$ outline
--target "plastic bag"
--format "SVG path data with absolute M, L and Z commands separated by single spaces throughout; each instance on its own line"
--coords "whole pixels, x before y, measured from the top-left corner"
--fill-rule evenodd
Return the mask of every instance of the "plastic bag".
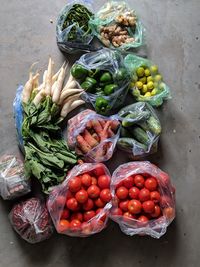
M 132 84 L 131 82 L 131 92 L 134 97 L 137 101 L 142 101 L 147 102 L 151 105 L 155 107 L 161 106 L 163 103 L 163 101 L 171 98 L 170 91 L 169 87 L 162 81 L 162 76 L 158 73 L 158 69 L 154 69 L 154 72 L 151 71 L 151 67 L 155 68 L 156 67 L 157 68 L 151 61 L 134 55 L 130 54 L 126 56 L 124 60 L 124 64 L 131 74 L 133 82 Z M 150 70 L 149 75 L 151 75 L 146 77 L 147 81 L 153 82 L 152 87 L 152 89 L 151 94 L 148 89 L 143 87 L 139 89 L 137 85 L 138 77 L 136 72 L 139 67 L 146 67 Z M 141 93 L 143 89 L 145 89 L 143 92 L 148 94 L 148 96 L 142 95 Z M 145 74 L 144 77 L 145 79 Z
M 23 153 L 24 150 L 23 145 L 22 129 L 23 117 L 23 109 L 21 100 L 22 90 L 23 92 L 23 87 L 21 84 L 17 89 L 15 98 L 13 102 L 13 110 L 15 122 L 15 125 L 17 133 L 17 137 L 19 144 L 19 146 Z
M 128 177 L 132 176 L 136 174 L 148 174 L 156 178 L 158 183 L 159 192 L 161 196 L 160 206 L 162 211 L 162 216 L 156 219 L 150 219 L 147 223 L 142 223 L 136 219 L 124 220 L 122 216 L 112 214 L 112 210 L 110 216 L 112 220 L 113 220 L 119 224 L 121 230 L 126 234 L 132 236 L 137 234 L 142 235 L 149 235 L 155 238 L 159 238 L 166 233 L 167 228 L 172 221 L 175 217 L 175 189 L 171 184 L 169 176 L 164 172 L 154 165 L 147 161 L 139 162 L 132 162 L 121 165 L 115 170 L 112 176 L 111 185 L 111 190 L 113 201 L 113 210 L 118 207 L 118 202 L 115 196 L 115 190 L 118 184 Z
M 109 117 L 105 117 L 98 114 L 91 110 L 85 110 L 80 113 L 68 121 L 67 136 L 67 140 L 69 147 L 75 149 L 77 154 L 84 156 L 84 161 L 93 162 L 101 162 L 109 160 L 112 156 L 119 136 L 119 123 L 117 119 L 116 121 L 116 116 Z M 80 143 L 86 142 L 86 147 L 87 145 L 86 151 L 82 146 L 78 145 L 77 137 L 83 139 Z M 90 146 L 86 140 L 88 140 L 88 134 L 89 136 L 89 140 L 92 138 L 93 145 Z M 97 125 L 96 127 L 100 127 L 97 132 L 94 127 Z M 104 130 L 107 136 L 103 136 Z M 112 128 L 108 125 L 112 124 Z M 100 137 L 99 132 L 101 135 Z
M 53 231 L 53 226 L 45 204 L 40 201 L 40 200 L 36 198 L 32 198 L 17 204 L 15 204 L 10 213 L 9 216 L 11 224 L 14 229 L 23 239 L 32 244 L 40 242 L 47 239 L 52 235 Z
M 91 103 L 97 112 L 104 115 L 109 113 L 111 109 L 117 108 L 123 104 L 125 100 L 128 90 L 128 86 L 130 81 L 130 77 L 128 73 L 125 68 L 122 56 L 120 53 L 105 48 L 98 51 L 85 54 L 77 61 L 74 63 L 82 66 L 89 71 L 89 76 L 91 70 L 103 71 L 107 71 L 112 74 L 113 78 L 113 82 L 112 83 L 118 86 L 113 93 L 109 95 L 105 95 L 102 91 L 98 93 L 92 93 L 85 91 L 83 95 L 83 99 L 87 102 Z M 99 106 L 98 108 L 97 99 L 102 96 L 108 103 L 105 109 L 105 111 L 101 112 Z M 122 77 L 120 80 L 119 74 L 122 69 L 123 71 Z M 101 87 L 98 81 L 96 87 Z M 78 82 L 81 83 L 85 80 L 80 81 Z
M 65 207 L 66 200 L 72 198 L 74 193 L 72 194 L 69 190 L 69 182 L 75 177 L 79 177 L 83 174 L 90 174 L 95 180 L 94 176 L 98 176 L 97 175 L 100 169 L 101 173 L 110 176 L 110 174 L 106 166 L 100 163 L 96 164 L 89 163 L 85 163 L 80 165 L 75 166 L 70 172 L 62 184 L 55 187 L 50 194 L 47 203 L 48 210 L 50 214 L 57 232 L 63 234 L 71 236 L 86 237 L 102 231 L 106 226 L 108 218 L 108 214 L 111 207 L 111 201 L 107 202 L 103 208 L 98 212 L 98 207 L 94 214 L 91 218 L 86 220 L 80 224 L 81 220 L 78 221 L 79 225 L 71 226 L 72 217 L 75 213 L 71 211 Z M 86 209 L 80 204 L 79 215 L 83 213 L 83 218 L 85 212 L 92 210 L 93 212 L 94 207 L 90 209 Z M 97 170 L 97 172 L 94 171 Z
M 93 35 L 88 25 L 90 13 L 92 17 L 91 4 L 92 1 L 88 0 L 83 0 L 81 1 L 72 1 L 63 8 L 59 15 L 57 22 L 56 30 L 58 47 L 63 51 L 69 53 L 76 53 L 79 51 L 89 51 L 93 49 L 93 48 L 90 44 L 93 38 Z M 77 11 L 73 11 L 73 13 L 74 14 L 70 13 L 75 8 L 81 8 L 87 11 L 87 15 L 86 15 L 88 22 L 84 20 L 84 16 L 79 12 L 81 14 L 77 14 Z M 69 15 L 70 17 L 70 21 L 68 25 L 68 26 L 63 29 L 66 19 Z M 77 20 L 76 19 L 79 18 L 80 20 L 77 26 Z M 83 24 L 79 26 L 80 22 L 81 23 Z M 73 19 L 71 16 L 73 15 Z M 74 34 L 74 39 L 73 37 Z
M 24 165 L 22 161 L 15 156 L 13 155 L 6 154 L 0 157 L 0 194 L 4 200 L 10 200 L 24 195 L 30 192 L 31 190 L 30 183 L 30 179 L 25 176 L 25 174 Z
M 151 106 L 147 103 L 141 102 L 136 103 L 132 104 L 121 109 L 118 113 L 119 117 L 122 122 L 121 132 L 120 133 L 120 137 L 117 143 L 118 148 L 125 151 L 129 153 L 129 156 L 133 159 L 138 159 L 140 158 L 156 152 L 157 150 L 157 146 L 160 134 L 161 134 L 161 125 L 159 120 L 155 112 Z
M 144 28 L 142 24 L 139 20 L 134 10 L 129 7 L 126 2 L 122 1 L 109 1 L 93 16 L 95 17 L 91 18 L 89 23 L 95 36 L 97 36 L 100 41 L 107 47 L 122 50 L 127 50 L 131 48 L 135 48 L 143 45 L 144 41 Z M 123 37 L 127 35 L 127 36 L 121 44 L 118 42 L 123 38 L 119 38 L 119 36 Z M 118 28 L 123 33 L 119 34 Z

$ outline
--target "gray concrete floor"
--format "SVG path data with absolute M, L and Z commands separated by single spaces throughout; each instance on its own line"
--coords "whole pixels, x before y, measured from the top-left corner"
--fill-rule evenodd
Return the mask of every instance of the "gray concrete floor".
M 11 266 L 17 267 L 38 266 L 60 266 L 79 267 L 83 266 L 94 267 L 146 266 L 151 267 L 188 267 L 199 266 L 200 244 L 199 238 L 200 232 L 200 216 L 199 212 L 200 190 L 199 176 L 200 170 L 199 158 L 200 144 L 200 111 L 199 107 L 200 81 L 200 18 L 199 14 L 200 6 L 200 0 L 168 0 L 164 1 L 156 0 L 135 1 L 128 1 L 135 7 L 146 27 L 147 31 L 148 57 L 157 63 L 172 91 L 173 98 L 164 105 L 159 112 L 163 127 L 163 132 L 160 144 L 160 150 L 155 156 L 151 157 L 152 161 L 158 163 L 161 168 L 170 174 L 177 191 L 177 216 L 175 222 L 170 226 L 166 235 L 158 241 L 147 237 L 128 237 L 121 233 L 117 225 L 111 223 L 108 228 L 101 233 L 90 238 L 81 239 L 55 235 L 49 240 L 36 245 L 30 245 L 20 239 L 12 230 L 7 217 L 11 204 L 0 201 L 0 267 Z M 58 12 L 66 1 L 41 0 L 12 0 L 6 1 L 0 0 L 0 129 L 1 151 L 16 148 L 16 140 L 12 110 L 12 103 L 17 85 L 27 80 L 27 71 L 32 63 L 39 60 L 42 67 L 46 64 L 48 56 L 52 55 L 58 65 L 65 59 L 57 48 L 55 40 L 55 22 Z M 124 162 L 125 158 L 120 154 L 116 154 L 110 165 L 112 171 L 119 162 Z M 95 8 L 101 5 L 102 1 L 95 1 Z M 52 18 L 54 23 L 49 23 Z

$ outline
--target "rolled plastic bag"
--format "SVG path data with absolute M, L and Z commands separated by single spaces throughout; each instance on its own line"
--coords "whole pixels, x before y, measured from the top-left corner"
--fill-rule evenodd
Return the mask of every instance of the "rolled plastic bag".
M 111 184 L 112 202 L 112 209 L 110 215 L 111 219 L 117 223 L 118 223 L 121 230 L 124 233 L 131 236 L 138 234 L 139 235 L 149 235 L 154 238 L 159 238 L 165 234 L 168 227 L 175 217 L 175 188 L 171 184 L 170 179 L 168 175 L 153 164 L 147 161 L 142 161 L 140 162 L 132 162 L 121 165 L 115 170 L 112 176 Z M 128 212 L 128 214 L 120 209 L 120 215 L 119 213 L 120 201 L 116 196 L 116 190 L 121 186 L 125 186 L 125 179 L 132 176 L 133 182 L 132 187 L 135 187 L 134 183 L 135 181 L 134 179 L 137 175 L 146 179 L 150 177 L 156 179 L 160 198 L 154 200 L 160 215 L 156 214 L 156 211 L 147 215 L 146 220 L 139 218 L 139 216 L 143 214 L 144 210 L 143 206 L 140 214 L 132 213 Z M 130 186 L 129 193 L 129 200 L 133 199 L 132 198 L 130 192 L 131 188 Z M 144 187 L 141 185 L 140 189 Z M 138 196 L 136 200 L 138 202 Z
M 68 121 L 67 134 L 67 140 L 69 147 L 75 149 L 77 154 L 83 156 L 84 161 L 89 162 L 101 162 L 109 160 L 112 156 L 118 139 L 119 138 L 120 124 L 116 117 L 117 116 L 106 117 L 102 116 L 91 110 L 85 110 L 80 113 Z

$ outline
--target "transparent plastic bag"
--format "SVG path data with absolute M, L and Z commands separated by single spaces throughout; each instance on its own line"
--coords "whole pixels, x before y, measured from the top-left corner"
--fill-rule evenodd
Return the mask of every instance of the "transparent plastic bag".
M 167 228 L 172 221 L 174 220 L 175 216 L 175 188 L 171 184 L 170 179 L 168 175 L 153 164 L 147 161 L 136 162 L 132 162 L 121 165 L 115 170 L 112 176 L 111 185 L 111 190 L 113 201 L 113 210 L 118 207 L 118 202 L 115 196 L 115 190 L 118 184 L 126 178 L 136 174 L 148 174 L 156 178 L 158 183 L 159 192 L 161 196 L 160 206 L 162 211 L 162 216 L 158 218 L 152 219 L 145 223 L 142 223 L 136 219 L 123 220 L 123 216 L 115 215 L 111 211 L 110 215 L 111 219 L 119 224 L 121 231 L 128 235 L 132 236 L 137 234 L 142 235 L 149 235 L 155 238 L 159 238 L 166 233 Z
M 111 94 L 106 96 L 105 94 L 99 93 L 92 93 L 85 91 L 82 96 L 85 101 L 91 103 L 95 110 L 99 113 L 101 112 L 98 109 L 98 105 L 96 104 L 97 98 L 102 97 L 109 102 L 105 112 L 102 112 L 103 115 L 107 114 L 113 109 L 122 106 L 125 100 L 128 90 L 128 86 L 130 81 L 130 77 L 128 73 L 124 74 L 122 79 L 120 80 L 116 78 L 120 70 L 126 70 L 124 64 L 122 55 L 119 52 L 110 50 L 110 49 L 105 48 L 98 51 L 85 54 L 80 57 L 81 58 L 74 63 L 79 64 L 89 71 L 93 70 L 108 71 L 113 75 L 113 82 L 111 82 L 119 87 Z M 80 83 L 79 84 L 81 87 Z
M 116 116 L 106 117 L 100 115 L 91 110 L 85 110 L 68 121 L 67 136 L 67 140 L 69 147 L 75 149 L 77 154 L 84 156 L 84 161 L 91 162 L 101 162 L 109 160 L 112 156 L 119 136 L 119 131 L 120 131 L 119 127 L 120 123 L 116 118 Z M 87 151 L 83 151 L 83 150 L 77 142 L 77 137 L 81 135 L 86 140 L 85 131 L 87 130 L 94 140 L 93 140 L 95 144 L 88 148 Z M 106 132 L 107 136 L 100 135 L 94 130 L 93 125 L 99 124 L 97 127 L 100 127 L 100 133 L 102 134 Z M 113 124 L 112 128 L 107 126 Z M 92 126 L 90 126 L 91 122 L 94 123 Z M 109 132 L 106 131 L 109 127 Z M 115 131 L 113 130 L 115 127 Z
M 125 1 L 107 1 L 102 7 L 95 15 L 91 18 L 89 23 L 95 36 L 97 36 L 100 41 L 107 47 L 122 50 L 127 50 L 133 48 L 141 47 L 144 43 L 144 34 L 145 30 L 142 24 L 139 20 L 134 9 L 130 8 Z M 122 36 L 124 31 L 127 31 L 128 37 L 121 45 L 119 45 L 117 40 L 119 35 L 116 32 L 116 37 L 113 38 L 113 33 L 117 30 L 112 31 L 112 35 L 108 38 L 108 31 L 110 26 L 115 28 L 121 26 Z M 127 20 L 130 16 L 134 19 L 134 25 L 131 26 Z M 127 21 L 122 21 L 120 17 L 124 18 Z M 102 30 L 105 29 L 105 32 Z M 130 41 L 128 38 L 131 38 Z M 109 42 L 108 39 L 106 39 L 109 38 Z
M 87 24 L 87 23 L 82 24 L 84 25 L 77 25 L 75 18 L 70 18 L 70 23 L 64 30 L 63 28 L 66 18 L 70 15 L 70 11 L 79 5 L 84 6 L 88 12 L 92 14 L 92 10 L 91 6 L 92 1 L 88 0 L 84 0 L 78 1 L 74 0 L 76 1 L 70 1 L 61 11 L 58 18 L 57 23 L 56 29 L 57 43 L 59 48 L 63 51 L 69 53 L 76 53 L 80 51 L 89 51 L 93 49 L 93 48 L 90 44 L 93 38 L 93 35 L 88 24 L 88 29 L 86 32 L 84 28 Z M 73 31 L 76 38 L 74 40 L 69 34 Z M 87 15 L 88 21 L 89 23 L 89 19 Z M 78 18 L 80 15 L 77 14 Z M 82 18 L 83 20 L 83 15 Z
M 133 104 L 132 104 L 121 109 L 118 113 L 119 118 L 122 122 L 120 137 L 117 142 L 118 148 L 129 153 L 129 156 L 133 159 L 138 159 L 140 158 L 156 152 L 157 150 L 157 146 L 160 134 L 161 134 L 161 125 L 159 120 L 155 112 L 151 106 L 147 103 L 143 102 L 138 102 Z M 143 140 L 145 138 L 148 140 Z M 145 137 L 142 136 L 145 135 Z
M 69 181 L 76 177 L 86 173 L 94 177 L 95 175 L 94 171 L 98 168 L 103 169 L 105 175 L 108 175 L 110 178 L 110 173 L 104 164 L 100 163 L 97 164 L 93 163 L 83 163 L 83 164 L 75 166 L 68 174 L 66 178 L 62 184 L 55 187 L 51 192 L 48 199 L 47 203 L 47 207 L 50 214 L 55 227 L 58 233 L 64 234 L 69 236 L 86 237 L 97 233 L 103 230 L 106 226 L 108 220 L 108 216 L 111 206 L 111 202 L 107 202 L 103 208 L 93 217 L 87 221 L 83 222 L 80 227 L 72 230 L 68 222 L 72 219 L 69 219 L 73 213 L 72 211 L 65 220 L 64 218 L 65 224 L 61 222 L 63 219 L 62 214 L 66 209 L 65 204 L 68 197 L 72 194 L 69 190 Z M 82 210 L 82 206 L 79 211 L 80 213 Z
M 132 77 L 133 83 L 132 85 L 131 83 L 131 90 L 130 88 L 131 93 L 137 101 L 142 101 L 147 102 L 151 105 L 155 107 L 161 106 L 163 103 L 163 101 L 171 98 L 170 90 L 168 86 L 161 80 L 161 81 L 152 81 L 156 83 L 156 87 L 155 88 L 157 92 L 155 95 L 148 96 L 142 95 L 140 90 L 139 89 L 136 85 L 137 78 L 136 69 L 140 67 L 147 66 L 150 70 L 151 66 L 155 66 L 151 61 L 137 56 L 132 54 L 128 54 L 124 59 L 124 63 L 126 67 L 129 71 Z M 152 78 L 155 79 L 156 74 L 151 74 Z
M 31 191 L 30 180 L 25 174 L 24 165 L 22 161 L 20 159 L 13 155 L 9 154 L 6 154 L 0 157 L 0 194 L 4 200 L 11 200 L 22 196 L 30 192 Z
M 32 244 L 40 242 L 49 238 L 50 238 L 53 232 L 53 227 L 50 216 L 49 217 L 48 211 L 44 203 L 42 203 L 39 199 L 35 198 L 31 198 L 18 204 L 15 204 L 10 213 L 9 216 L 11 224 L 14 229 L 20 236 L 22 238 L 28 242 Z

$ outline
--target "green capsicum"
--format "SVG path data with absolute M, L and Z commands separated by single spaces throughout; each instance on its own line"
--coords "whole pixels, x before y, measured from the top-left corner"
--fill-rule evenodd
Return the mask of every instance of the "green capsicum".
M 77 79 L 82 79 L 82 80 L 87 76 L 88 72 L 88 70 L 81 65 L 79 64 L 74 64 L 71 69 L 71 73 L 74 78 Z
M 106 111 L 110 108 L 108 100 L 107 100 L 103 97 L 99 96 L 98 98 L 97 96 L 95 103 L 95 107 L 96 111 L 103 114 L 107 112 Z
M 127 79 L 127 74 L 128 76 L 127 70 L 125 68 L 121 68 L 117 70 L 114 75 L 114 79 L 117 81 L 122 81 L 126 79 Z
M 112 82 L 112 75 L 108 72 L 106 72 L 102 74 L 100 78 L 100 82 L 104 83 L 108 83 Z
M 110 85 L 107 85 L 104 87 L 104 91 L 105 95 L 110 95 L 114 92 L 116 88 L 117 88 L 119 87 L 115 84 L 109 84 Z
M 85 91 L 92 92 L 94 88 L 94 87 L 97 83 L 98 82 L 94 79 L 90 77 L 87 77 L 83 83 L 82 82 L 81 86 Z

